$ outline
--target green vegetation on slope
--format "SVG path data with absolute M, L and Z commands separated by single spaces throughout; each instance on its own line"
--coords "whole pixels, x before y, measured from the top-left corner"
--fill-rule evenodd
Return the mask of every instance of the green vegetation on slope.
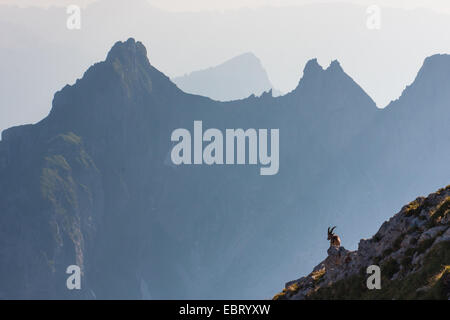
M 381 290 L 368 290 L 366 284 L 367 275 L 363 274 L 354 275 L 348 278 L 338 281 L 330 286 L 321 288 L 307 298 L 310 299 L 446 299 L 449 292 L 450 272 L 450 242 L 446 241 L 434 246 L 426 256 L 424 260 L 424 265 L 416 272 L 410 274 L 404 278 L 396 280 L 390 280 L 391 275 L 399 270 L 397 263 L 390 260 L 381 267 L 382 273 Z

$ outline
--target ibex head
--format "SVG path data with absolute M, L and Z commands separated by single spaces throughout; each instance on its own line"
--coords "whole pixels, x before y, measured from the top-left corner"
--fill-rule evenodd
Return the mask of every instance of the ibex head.
M 335 228 L 337 227 L 335 226 L 330 229 L 330 227 L 328 227 L 328 236 L 327 240 L 331 240 L 333 238 L 334 234 L 334 232 L 333 234 Z

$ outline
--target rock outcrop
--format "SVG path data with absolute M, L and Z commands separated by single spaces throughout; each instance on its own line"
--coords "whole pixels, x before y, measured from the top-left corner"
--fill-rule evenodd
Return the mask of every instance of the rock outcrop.
M 310 274 L 299 279 L 286 283 L 285 289 L 273 299 L 410 299 L 430 298 L 450 299 L 450 185 L 426 197 L 420 197 L 405 206 L 389 220 L 382 224 L 378 232 L 371 239 L 361 239 L 357 251 L 349 251 L 342 247 L 331 246 L 327 251 L 328 255 L 326 259 L 316 266 Z M 380 267 L 382 283 L 380 289 L 368 289 L 366 281 L 369 276 L 366 272 L 369 265 L 376 265 Z

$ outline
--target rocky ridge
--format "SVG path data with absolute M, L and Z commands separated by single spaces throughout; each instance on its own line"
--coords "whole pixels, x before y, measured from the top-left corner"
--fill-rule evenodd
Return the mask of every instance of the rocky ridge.
M 450 299 L 450 185 L 426 197 L 420 197 L 406 205 L 395 215 L 389 220 L 383 223 L 378 232 L 371 239 L 361 239 L 357 251 L 350 251 L 342 247 L 329 246 L 327 258 L 315 267 L 310 274 L 299 279 L 286 283 L 285 289 L 274 297 L 275 300 L 333 299 Z M 368 290 L 366 280 L 369 276 L 365 271 L 369 265 L 380 265 L 381 277 L 381 290 Z

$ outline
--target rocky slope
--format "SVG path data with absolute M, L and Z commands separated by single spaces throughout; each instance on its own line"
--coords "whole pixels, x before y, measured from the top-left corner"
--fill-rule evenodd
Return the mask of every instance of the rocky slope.
M 329 246 L 327 258 L 315 267 L 309 275 L 287 283 L 284 290 L 273 298 L 290 300 L 303 299 L 450 299 L 450 185 L 426 197 L 420 197 L 405 206 L 389 220 L 384 223 L 376 234 L 371 239 L 361 239 L 357 251 L 349 251 L 342 247 Z M 381 289 L 367 289 L 366 280 L 370 275 L 365 272 L 369 265 L 379 265 L 381 273 Z

